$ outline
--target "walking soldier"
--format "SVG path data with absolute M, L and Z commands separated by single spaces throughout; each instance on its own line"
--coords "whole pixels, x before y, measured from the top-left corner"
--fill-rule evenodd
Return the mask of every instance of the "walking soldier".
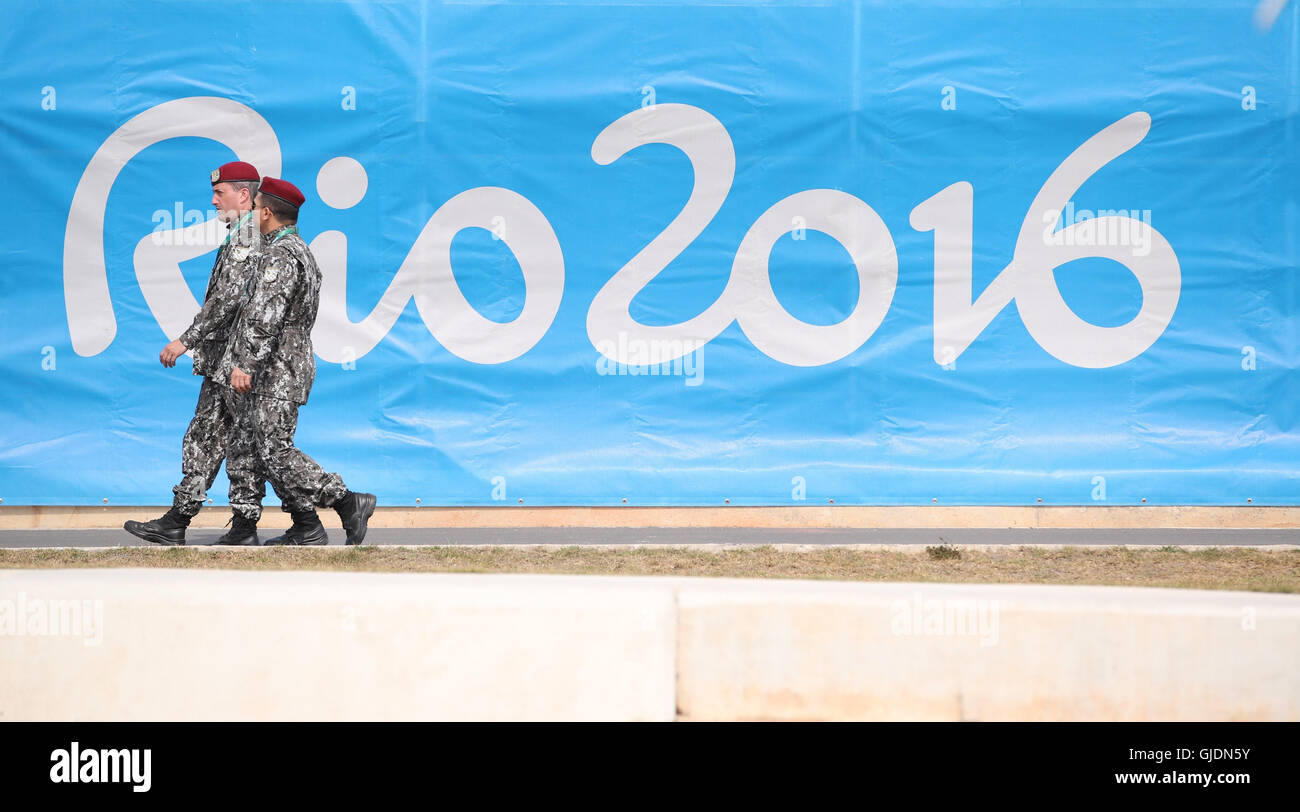
M 177 339 L 167 344 L 159 355 L 164 367 L 174 367 L 179 355 L 191 353 L 194 374 L 204 376 L 195 412 L 182 442 L 182 479 L 173 489 L 173 507 L 158 519 L 144 522 L 126 521 L 123 529 L 147 541 L 168 545 L 184 545 L 186 529 L 203 504 L 225 457 L 234 415 L 225 378 L 216 374 L 248 277 L 259 265 L 263 239 L 252 214 L 254 199 L 260 179 L 254 166 L 238 161 L 223 165 L 210 173 L 214 207 L 229 230 L 215 260 L 201 309 L 190 325 Z M 225 544 L 257 544 L 255 525 L 250 529 L 236 511 L 233 528 L 217 542 Z M 257 490 L 261 483 L 240 483 L 241 490 Z M 234 491 L 237 477 L 228 469 L 232 484 Z
M 349 545 L 362 543 L 377 500 L 373 494 L 349 492 L 339 474 L 329 473 L 293 445 L 299 406 L 306 404 L 314 380 L 315 364 L 311 335 L 319 305 L 321 273 L 312 254 L 295 227 L 304 196 L 292 183 L 269 177 L 263 179 L 255 203 L 254 216 L 266 240 L 259 267 L 252 275 L 218 374 L 228 375 L 233 391 L 244 394 L 238 405 L 236 440 L 227 469 L 247 467 L 271 482 L 293 522 L 291 529 L 266 544 L 325 545 L 329 539 L 315 511 L 316 505 L 333 507 L 341 518 Z

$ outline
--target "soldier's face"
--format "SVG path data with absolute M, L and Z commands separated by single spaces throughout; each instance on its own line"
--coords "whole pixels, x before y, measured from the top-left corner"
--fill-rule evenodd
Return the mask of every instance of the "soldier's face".
M 212 205 L 217 209 L 219 218 L 224 222 L 235 222 L 243 212 L 249 209 L 246 190 L 237 190 L 232 184 L 223 182 L 213 186 L 213 192 Z
M 254 197 L 254 209 L 253 207 L 254 220 L 263 234 L 269 233 L 272 225 L 271 212 L 262 206 L 262 196 L 259 194 Z

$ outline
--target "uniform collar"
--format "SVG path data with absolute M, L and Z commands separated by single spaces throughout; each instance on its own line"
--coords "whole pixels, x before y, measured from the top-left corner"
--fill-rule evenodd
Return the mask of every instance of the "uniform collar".
M 229 228 L 225 239 L 222 244 L 223 246 L 230 242 L 230 241 L 241 228 L 245 227 L 252 217 L 252 210 L 246 212 Z
M 289 225 L 276 230 L 267 236 L 269 243 L 273 245 L 284 237 L 290 234 L 299 234 L 296 225 Z

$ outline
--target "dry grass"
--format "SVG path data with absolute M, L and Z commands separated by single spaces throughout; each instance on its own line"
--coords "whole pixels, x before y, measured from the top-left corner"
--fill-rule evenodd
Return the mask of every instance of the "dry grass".
M 202 569 L 644 575 L 928 582 L 1089 584 L 1300 593 L 1300 551 L 1245 548 L 1213 548 L 1190 551 L 1177 548 L 1135 549 L 1122 547 L 1045 549 L 1024 547 L 977 551 L 944 546 L 917 553 L 828 547 L 797 551 L 770 547 L 748 547 L 713 551 L 672 547 L 600 548 L 571 546 L 558 548 L 433 546 L 412 548 L 367 546 L 347 548 L 283 548 L 239 549 L 126 547 L 98 549 L 0 549 L 0 568 L 93 568 L 148 567 Z

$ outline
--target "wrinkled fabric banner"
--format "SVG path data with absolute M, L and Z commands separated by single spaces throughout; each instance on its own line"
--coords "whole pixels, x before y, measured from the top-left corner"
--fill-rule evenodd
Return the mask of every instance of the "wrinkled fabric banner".
M 430 2 L 10 2 L 0 12 L 0 145 L 7 193 L 0 197 L 0 497 L 4 504 L 164 504 L 180 474 L 180 443 L 202 380 L 157 358 L 196 313 L 222 232 L 210 202 L 209 170 L 236 158 L 297 184 L 307 196 L 299 224 L 325 274 L 315 340 L 318 379 L 299 421 L 298 446 L 385 505 L 1210 504 L 1300 504 L 1296 393 L 1300 71 L 1298 3 L 1096 3 L 1080 9 L 1005 2 L 899 5 L 854 2 L 458 4 Z M 224 502 L 224 475 L 208 495 Z

